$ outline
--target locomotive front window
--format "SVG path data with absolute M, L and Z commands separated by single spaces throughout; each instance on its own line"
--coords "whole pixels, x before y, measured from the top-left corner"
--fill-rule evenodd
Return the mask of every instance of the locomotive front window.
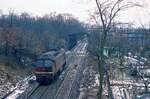
M 49 60 L 45 60 L 45 65 L 43 66 L 48 67 L 52 67 L 53 62 Z
M 36 66 L 43 66 L 44 65 L 44 61 L 43 60 L 39 60 L 37 61 L 36 62 Z
M 43 59 L 41 60 L 37 60 L 36 63 L 37 68 L 43 68 L 44 70 L 44 72 L 52 72 L 52 70 L 53 62 L 51 60 L 47 60 Z
M 52 72 L 52 68 L 53 62 L 49 60 L 45 60 L 45 65 L 44 66 L 49 70 L 47 71 Z

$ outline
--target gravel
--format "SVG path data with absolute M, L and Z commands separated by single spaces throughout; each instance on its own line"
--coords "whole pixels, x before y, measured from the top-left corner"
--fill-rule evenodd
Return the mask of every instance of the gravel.
M 80 93 L 78 97 L 78 99 L 96 99 L 96 95 L 98 90 L 98 84 L 97 80 L 98 76 L 97 70 L 97 66 L 92 62 L 93 60 L 88 57 L 85 63 L 86 63 L 85 66 L 84 70 L 83 71 L 80 83 L 79 93 Z

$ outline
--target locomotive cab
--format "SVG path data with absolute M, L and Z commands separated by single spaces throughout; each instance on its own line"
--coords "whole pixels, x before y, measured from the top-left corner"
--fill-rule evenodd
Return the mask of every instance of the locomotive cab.
M 46 59 L 38 59 L 35 64 L 36 64 L 35 73 L 37 82 L 41 83 L 39 84 L 44 83 L 50 83 L 50 79 L 51 81 L 53 79 L 53 75 L 54 63 L 52 60 Z

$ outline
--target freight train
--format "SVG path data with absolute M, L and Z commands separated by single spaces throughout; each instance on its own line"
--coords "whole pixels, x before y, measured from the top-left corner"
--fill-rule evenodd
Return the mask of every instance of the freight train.
M 62 49 L 58 51 L 51 51 L 43 54 L 39 56 L 35 62 L 36 69 L 35 67 L 35 69 L 36 81 L 41 84 L 48 84 L 56 78 L 60 73 L 61 72 L 62 72 L 64 68 L 66 63 L 65 50 Z

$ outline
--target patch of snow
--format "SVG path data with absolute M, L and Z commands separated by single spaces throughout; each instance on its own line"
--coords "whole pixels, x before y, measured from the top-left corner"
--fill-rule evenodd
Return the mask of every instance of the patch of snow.
M 95 76 L 95 81 L 96 85 L 100 86 L 99 85 L 99 75 L 97 73 Z
M 11 89 L 11 91 L 13 90 L 15 91 L 6 98 L 7 99 L 15 99 L 21 94 L 29 87 L 29 83 L 27 83 L 31 80 L 35 80 L 37 78 L 34 76 L 29 76 L 19 82 L 17 83 L 15 87 Z

